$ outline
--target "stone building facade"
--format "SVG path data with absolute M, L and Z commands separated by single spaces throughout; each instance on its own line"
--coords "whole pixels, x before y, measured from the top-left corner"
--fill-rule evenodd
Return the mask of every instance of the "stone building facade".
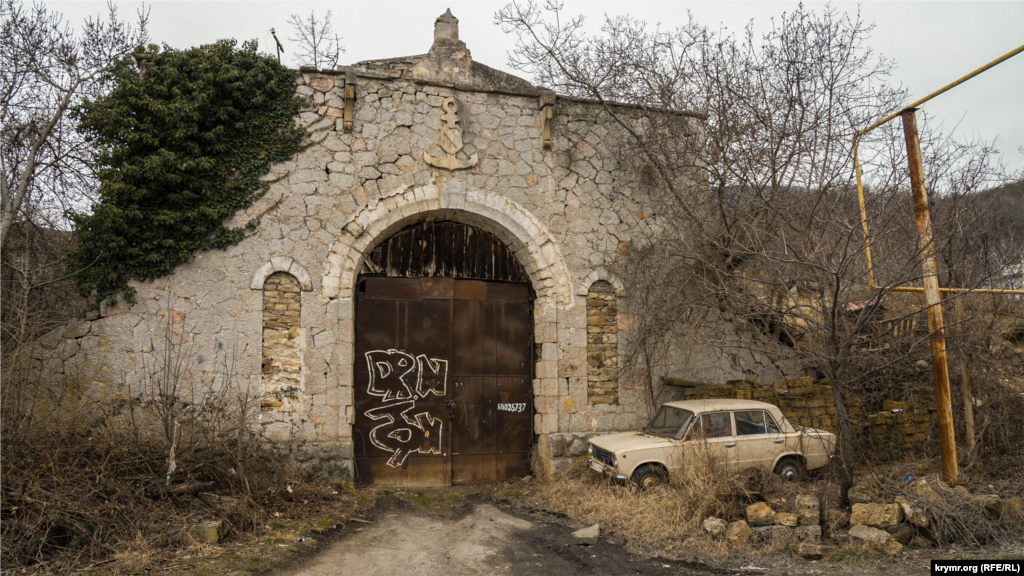
M 663 223 L 636 167 L 621 152 L 627 142 L 599 103 L 564 97 L 478 63 L 458 37 L 458 21 L 448 13 L 436 20 L 434 44 L 426 55 L 365 62 L 335 70 L 300 69 L 296 91 L 311 103 L 296 120 L 308 128 L 313 144 L 292 160 L 272 167 L 270 192 L 228 223 L 238 226 L 259 215 L 262 223 L 252 235 L 230 249 L 204 252 L 165 279 L 136 284 L 137 304 L 105 307 L 100 316 L 46 337 L 48 371 L 87 378 L 110 388 L 139 379 L 140 357 L 158 355 L 167 345 L 167 329 L 180 331 L 192 355 L 191 373 L 197 382 L 215 385 L 229 357 L 235 382 L 261 392 L 259 431 L 267 440 L 293 445 L 295 456 L 340 474 L 352 473 L 359 449 L 421 440 L 417 447 L 395 448 L 385 464 L 397 469 L 420 457 L 447 455 L 438 437 L 445 417 L 356 409 L 366 393 L 380 401 L 425 402 L 442 398 L 448 359 L 385 347 L 361 353 L 358 299 L 368 297 L 363 279 L 382 273 L 371 268 L 370 252 L 397 233 L 424 222 L 451 222 L 498 239 L 525 271 L 530 338 L 526 424 L 516 424 L 547 473 L 579 454 L 586 435 L 634 428 L 645 415 L 644 383 L 625 379 L 619 365 L 619 350 L 630 331 L 625 284 L 613 272 L 615 262 L 637 239 L 654 236 Z M 727 379 L 745 376 L 740 367 L 703 352 L 687 356 L 671 370 L 684 376 Z M 373 419 L 368 436 L 360 432 L 360 417 L 410 424 L 383 437 Z M 379 387 L 412 360 L 418 380 L 395 380 L 392 393 Z M 520 410 L 519 403 L 498 400 L 498 410 Z M 423 385 L 425 375 L 441 378 L 442 386 Z M 469 279 L 495 280 L 497 269 Z M 371 353 L 389 353 L 388 360 L 374 363 Z M 369 361 L 369 386 L 359 383 Z

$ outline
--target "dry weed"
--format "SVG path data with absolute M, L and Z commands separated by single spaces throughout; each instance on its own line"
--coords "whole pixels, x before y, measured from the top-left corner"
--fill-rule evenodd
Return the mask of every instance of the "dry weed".
M 687 553 L 720 553 L 723 549 L 722 542 L 713 540 L 702 528 L 703 520 L 710 516 L 731 520 L 743 517 L 746 505 L 759 498 L 764 485 L 770 484 L 771 480 L 750 478 L 727 474 L 712 467 L 704 466 L 677 482 L 643 491 L 637 491 L 600 478 L 590 473 L 584 463 L 577 463 L 554 479 L 538 483 L 521 496 L 520 503 L 526 507 L 565 515 L 578 525 L 600 524 L 603 533 L 616 535 L 632 553 L 655 556 L 672 555 L 680 552 L 685 544 Z

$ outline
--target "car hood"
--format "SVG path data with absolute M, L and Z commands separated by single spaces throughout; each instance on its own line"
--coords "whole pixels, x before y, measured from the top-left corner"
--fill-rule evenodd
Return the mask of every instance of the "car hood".
M 635 432 L 625 432 L 612 434 L 591 438 L 590 441 L 594 445 L 614 453 L 652 448 L 657 448 L 669 446 L 673 444 L 671 440 L 667 438 Z

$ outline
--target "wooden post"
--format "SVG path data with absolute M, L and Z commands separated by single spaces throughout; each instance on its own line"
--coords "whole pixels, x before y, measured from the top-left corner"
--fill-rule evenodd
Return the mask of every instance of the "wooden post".
M 913 198 L 913 209 L 918 238 L 918 246 L 922 262 L 922 274 L 927 306 L 927 316 L 932 358 L 932 368 L 937 410 L 938 427 L 943 479 L 952 485 L 958 480 L 958 470 L 949 385 L 942 312 L 940 300 L 931 224 L 922 163 L 918 130 L 916 124 L 916 109 L 910 108 L 901 113 L 906 145 Z

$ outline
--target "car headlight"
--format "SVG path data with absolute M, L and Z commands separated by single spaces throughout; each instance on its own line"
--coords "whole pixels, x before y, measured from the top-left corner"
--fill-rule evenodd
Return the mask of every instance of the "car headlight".
M 588 450 L 588 455 L 592 456 L 593 454 L 593 445 L 589 443 L 588 442 L 587 452 Z

